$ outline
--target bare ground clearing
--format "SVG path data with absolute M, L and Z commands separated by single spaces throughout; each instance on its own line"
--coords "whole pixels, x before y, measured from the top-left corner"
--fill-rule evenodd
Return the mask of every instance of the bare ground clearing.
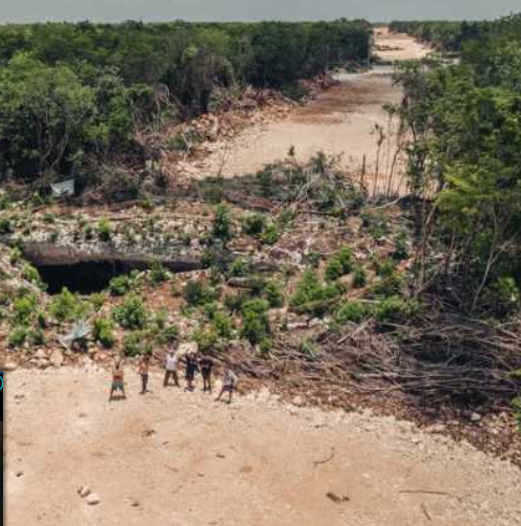
M 209 155 L 183 167 L 189 177 L 203 177 L 220 175 L 230 177 L 256 172 L 268 164 L 284 158 L 292 146 L 298 159 L 304 162 L 319 151 L 336 156 L 342 156 L 341 164 L 344 168 L 359 173 L 365 162 L 366 182 L 375 186 L 374 172 L 381 174 L 376 183 L 380 190 L 387 186 L 387 175 L 390 171 L 396 146 L 394 139 L 385 142 L 380 149 L 377 171 L 377 137 L 373 131 L 378 124 L 385 132 L 389 133 L 389 120 L 383 109 L 383 104 L 400 102 L 401 88 L 392 84 L 392 66 L 380 66 L 363 73 L 351 74 L 345 73 L 337 74 L 340 84 L 320 93 L 316 99 L 303 107 L 292 109 L 284 119 L 249 127 L 232 140 L 217 141 L 209 146 Z M 378 54 L 383 61 L 400 61 L 424 57 L 430 51 L 406 35 L 391 35 L 385 30 L 379 30 L 375 35 Z M 399 191 L 402 184 L 399 177 L 395 177 L 394 190 Z M 397 164 L 396 174 L 400 172 L 400 163 Z
M 138 379 L 129 370 L 129 401 L 107 403 L 108 373 L 89 364 L 82 368 L 65 368 L 40 372 L 21 370 L 8 374 L 6 442 L 7 449 L 5 515 L 7 526 L 114 525 L 128 524 L 169 525 L 297 525 L 418 526 L 432 524 L 443 526 L 514 526 L 521 522 L 521 472 L 510 464 L 493 459 L 465 444 L 459 445 L 440 435 L 427 435 L 408 423 L 364 413 L 330 413 L 283 404 L 264 390 L 258 394 L 240 397 L 230 406 L 218 404 L 199 392 L 191 394 L 160 387 L 161 376 L 152 375 L 152 393 L 143 397 L 138 395 Z M 84 484 L 101 497 L 101 503 L 91 507 L 76 492 Z

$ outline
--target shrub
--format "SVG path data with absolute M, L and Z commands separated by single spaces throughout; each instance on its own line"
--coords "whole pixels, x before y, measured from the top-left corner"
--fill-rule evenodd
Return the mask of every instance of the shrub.
M 421 306 L 418 302 L 410 300 L 406 301 L 399 297 L 394 296 L 386 299 L 377 304 L 374 311 L 376 319 L 382 323 L 398 323 L 409 320 L 419 314 L 421 310 Z
M 12 228 L 10 220 L 7 218 L 0 218 L 0 235 L 4 235 L 12 233 Z
M 274 281 L 269 281 L 264 284 L 263 290 L 263 295 L 269 303 L 270 307 L 275 308 L 281 308 L 284 304 L 284 295 L 282 286 L 278 283 Z
M 216 300 L 219 296 L 217 291 L 203 282 L 198 280 L 194 280 L 187 283 L 183 293 L 185 299 L 188 304 L 194 306 L 200 306 Z
M 158 339 L 160 344 L 171 344 L 175 342 L 179 339 L 180 332 L 178 327 L 174 325 L 166 326 L 161 332 Z
M 407 259 L 409 256 L 407 241 L 407 237 L 404 232 L 400 232 L 395 238 L 394 242 L 395 246 L 394 250 L 391 254 L 391 257 L 396 261 L 401 261 Z
M 120 326 L 126 329 L 142 329 L 145 327 L 148 320 L 148 313 L 140 297 L 136 295 L 131 295 L 123 301 L 122 305 L 116 306 L 113 310 L 113 317 Z
M 105 299 L 104 295 L 101 293 L 94 293 L 89 296 L 88 300 L 90 304 L 91 304 L 94 311 L 95 312 L 96 312 L 100 311 L 103 306 Z
M 212 325 L 216 333 L 221 337 L 225 339 L 231 339 L 233 335 L 234 331 L 234 323 L 232 318 L 227 314 L 223 312 L 218 311 L 213 314 L 212 319 Z
M 486 300 L 493 308 L 495 313 L 500 317 L 507 317 L 515 313 L 519 310 L 521 303 L 521 294 L 515 280 L 511 277 L 500 277 L 487 289 L 484 296 Z
M 277 228 L 275 224 L 270 224 L 270 226 L 269 224 L 263 233 L 262 232 L 261 239 L 262 243 L 269 245 L 273 245 L 278 241 L 279 237 L 279 233 Z
M 169 273 L 160 262 L 154 262 L 149 272 L 149 278 L 151 283 L 157 285 L 163 283 L 169 279 Z
M 330 260 L 326 268 L 325 274 L 327 279 L 333 281 L 341 277 L 350 273 L 353 269 L 353 256 L 351 248 L 344 247 L 334 256 Z
M 377 256 L 373 257 L 373 266 L 376 272 L 379 277 L 387 277 L 393 274 L 396 270 L 396 263 L 393 261 L 388 259 L 384 260 Z
M 235 313 L 239 313 L 245 300 L 245 296 L 241 294 L 229 294 L 224 297 L 223 302 L 225 306 L 230 312 Z
M 267 301 L 262 299 L 254 299 L 248 301 L 243 304 L 241 309 L 242 319 L 242 328 L 241 335 L 245 338 L 253 345 L 259 344 L 269 336 L 270 332 L 269 321 L 267 316 L 267 312 L 269 305 Z
M 58 322 L 69 321 L 75 321 L 86 315 L 86 307 L 80 299 L 76 295 L 71 293 L 67 288 L 63 288 L 61 293 L 53 298 L 50 307 L 51 314 Z
M 122 296 L 129 292 L 132 286 L 132 281 L 128 276 L 124 275 L 120 275 L 111 279 L 109 283 L 109 291 L 112 296 Z
M 112 235 L 112 226 L 108 219 L 106 218 L 102 218 L 98 223 L 97 228 L 99 240 L 106 242 L 110 240 Z
M 27 340 L 30 334 L 29 329 L 25 326 L 15 326 L 11 331 L 9 335 L 8 342 L 8 348 L 17 348 L 22 346 Z
M 14 301 L 13 308 L 13 318 L 16 324 L 28 324 L 33 316 L 37 311 L 39 303 L 39 299 L 33 294 L 26 294 L 18 298 Z
M 20 249 L 17 247 L 13 247 L 10 252 L 10 261 L 11 265 L 15 265 L 20 261 L 22 257 L 22 253 Z
M 33 284 L 37 286 L 42 290 L 46 290 L 46 284 L 42 280 L 40 275 L 37 269 L 28 263 L 23 266 L 22 273 L 22 277 Z
M 352 283 L 354 288 L 362 288 L 366 286 L 367 282 L 367 275 L 365 270 L 362 266 L 358 265 L 354 268 L 353 277 L 353 281 Z
M 402 276 L 398 272 L 394 272 L 389 275 L 383 278 L 377 283 L 372 287 L 372 293 L 377 296 L 387 298 L 401 294 L 403 290 L 404 281 Z
M 94 321 L 92 334 L 94 339 L 98 342 L 105 348 L 112 348 L 115 342 L 115 338 L 113 333 L 114 329 L 114 324 L 112 320 L 107 318 L 98 318 Z
M 228 277 L 245 277 L 251 273 L 251 263 L 239 257 L 234 260 L 231 265 L 228 272 Z
M 142 331 L 137 331 L 126 335 L 123 341 L 123 350 L 126 356 L 134 357 L 153 353 L 152 352 L 152 348 L 148 340 L 148 336 Z
M 258 237 L 263 233 L 266 226 L 266 217 L 261 214 L 252 214 L 243 219 L 242 230 L 244 234 L 253 236 Z
M 199 350 L 202 352 L 205 352 L 213 349 L 217 345 L 219 337 L 214 327 L 207 327 L 199 329 L 195 332 L 193 338 L 195 342 L 197 342 Z
M 293 306 L 301 306 L 313 302 L 325 301 L 336 297 L 342 290 L 335 284 L 331 284 L 325 285 L 321 283 L 315 271 L 307 269 L 303 274 L 302 277 L 297 286 L 297 290 L 290 299 L 290 304 Z
M 232 232 L 231 223 L 230 212 L 229 208 L 224 205 L 218 205 L 216 209 L 213 226 L 213 236 L 218 239 L 220 239 L 223 243 L 227 243 L 233 237 Z
M 356 323 L 360 323 L 370 314 L 370 310 L 367 305 L 359 301 L 355 300 L 351 300 L 342 304 L 335 316 L 335 321 L 341 325 L 345 324 L 349 322 Z

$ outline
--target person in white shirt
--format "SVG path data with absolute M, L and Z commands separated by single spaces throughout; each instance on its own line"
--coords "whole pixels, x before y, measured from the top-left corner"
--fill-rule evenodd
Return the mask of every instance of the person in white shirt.
M 175 387 L 179 387 L 179 383 L 177 370 L 179 359 L 177 355 L 173 349 L 170 349 L 166 357 L 165 364 L 164 387 L 167 387 L 171 376 L 174 380 Z

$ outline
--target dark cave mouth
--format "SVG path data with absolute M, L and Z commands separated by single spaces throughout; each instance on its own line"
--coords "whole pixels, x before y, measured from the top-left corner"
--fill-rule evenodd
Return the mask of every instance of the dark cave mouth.
M 64 287 L 72 292 L 87 295 L 103 291 L 108 287 L 111 280 L 118 275 L 127 274 L 132 270 L 129 266 L 120 261 L 93 261 L 88 262 L 80 262 L 72 264 L 46 265 L 35 265 L 40 274 L 42 280 L 47 286 L 47 291 L 50 295 L 60 293 Z

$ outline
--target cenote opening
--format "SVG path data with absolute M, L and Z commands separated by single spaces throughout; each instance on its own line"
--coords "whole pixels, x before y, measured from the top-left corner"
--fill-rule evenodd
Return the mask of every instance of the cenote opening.
M 130 272 L 129 266 L 119 261 L 98 261 L 94 262 L 83 262 L 67 265 L 36 265 L 42 279 L 48 286 L 47 291 L 51 294 L 60 293 L 64 287 L 68 288 L 71 292 L 75 292 L 86 295 L 102 291 L 107 288 L 111 279 L 116 276 Z

